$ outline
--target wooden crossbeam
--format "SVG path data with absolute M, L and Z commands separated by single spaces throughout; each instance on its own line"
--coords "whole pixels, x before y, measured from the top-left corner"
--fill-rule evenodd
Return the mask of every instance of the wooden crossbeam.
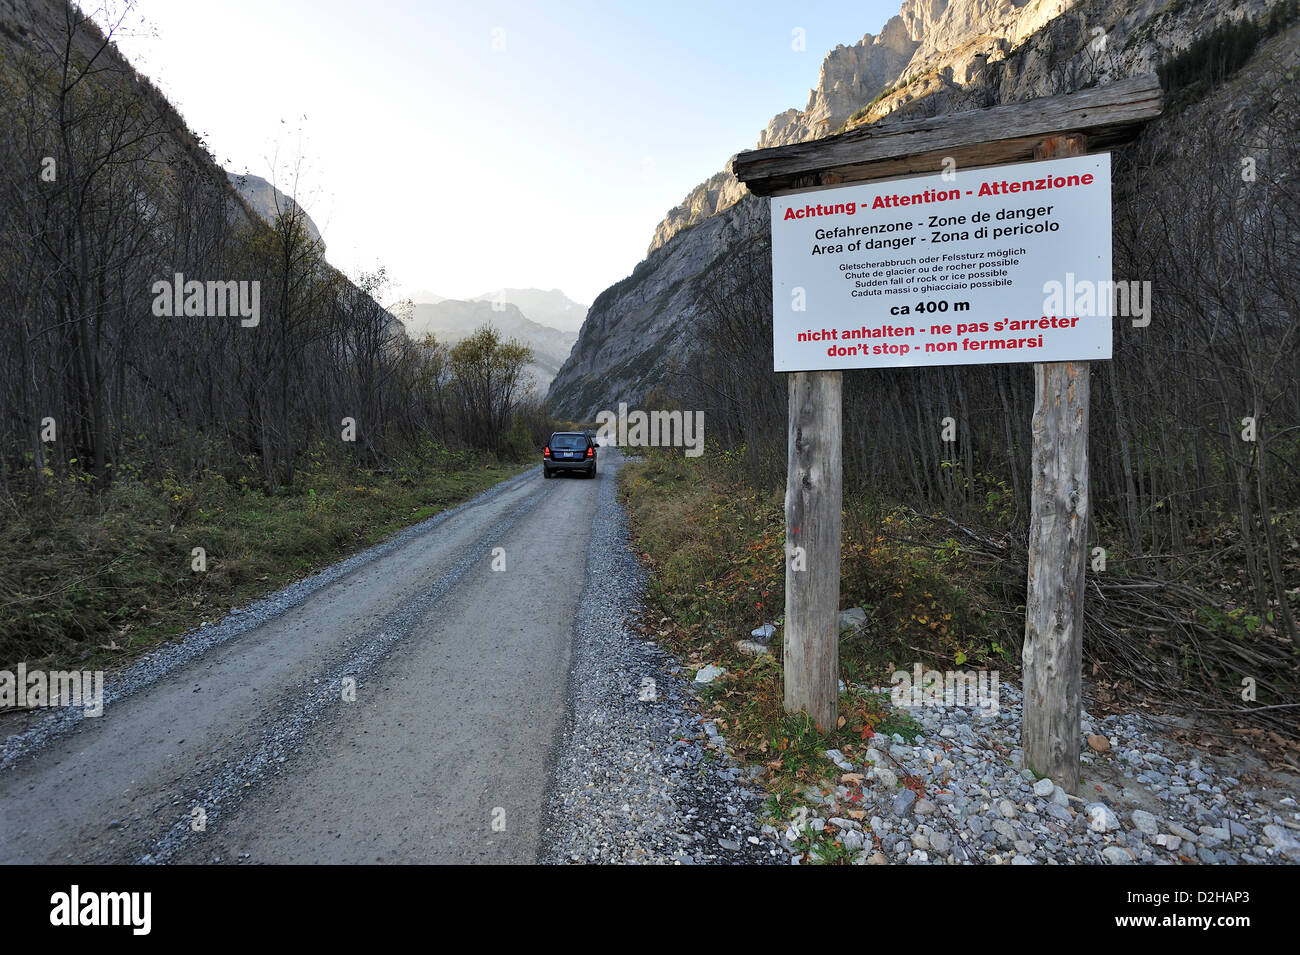
M 1089 151 L 1102 151 L 1132 140 L 1145 122 L 1161 114 L 1163 95 L 1156 75 L 1149 74 L 1070 94 L 923 119 L 869 126 L 816 140 L 739 153 L 731 159 L 727 168 L 755 194 L 762 196 L 823 186 L 940 171 L 945 158 L 952 157 L 959 169 L 1031 161 L 1043 138 L 1068 133 L 1086 134 Z

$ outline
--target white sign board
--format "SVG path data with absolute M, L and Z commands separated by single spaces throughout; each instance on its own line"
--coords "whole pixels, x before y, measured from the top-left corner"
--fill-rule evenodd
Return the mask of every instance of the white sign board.
M 950 172 L 923 177 L 835 187 L 771 199 L 775 371 L 1107 359 L 1111 357 L 1112 255 L 1110 155 L 1097 155 Z

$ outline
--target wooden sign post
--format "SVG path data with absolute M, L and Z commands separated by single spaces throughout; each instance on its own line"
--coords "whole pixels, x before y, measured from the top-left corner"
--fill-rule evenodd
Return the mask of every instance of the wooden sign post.
M 1034 364 L 1036 399 L 1033 422 L 1032 503 L 1025 633 L 1022 740 L 1025 765 L 1074 793 L 1079 789 L 1082 624 L 1088 502 L 1087 438 L 1089 387 L 1088 361 L 1045 361 Z M 858 129 L 816 141 L 740 153 L 731 160 L 730 169 L 755 195 L 781 197 L 853 183 L 873 183 L 901 176 L 936 173 L 945 168 L 975 170 L 1003 164 L 1081 156 L 1125 143 L 1161 111 L 1162 95 L 1156 76 L 1143 76 L 1068 95 L 938 117 Z M 789 368 L 789 434 L 786 521 L 785 707 L 789 712 L 805 711 L 826 731 L 836 725 L 838 693 L 838 619 L 842 493 L 841 446 L 841 372 L 804 365 Z M 812 195 L 799 217 L 834 211 L 810 204 L 824 197 Z
M 1031 522 L 1029 538 L 1025 636 L 1022 651 L 1023 700 L 1022 743 L 1024 765 L 1053 780 L 1069 793 L 1078 793 L 1080 782 L 1081 685 L 1083 610 L 1087 547 L 1089 370 L 1088 362 L 1035 363 L 1035 407 L 1032 426 Z M 1038 159 L 1083 155 L 1085 142 L 1082 136 L 1048 138 L 1034 151 Z
M 786 496 L 786 589 L 784 639 L 784 705 L 788 712 L 806 711 L 824 731 L 834 730 L 838 719 L 838 612 L 840 585 L 842 473 L 841 436 L 841 373 L 837 371 L 793 372 L 788 377 L 788 472 Z

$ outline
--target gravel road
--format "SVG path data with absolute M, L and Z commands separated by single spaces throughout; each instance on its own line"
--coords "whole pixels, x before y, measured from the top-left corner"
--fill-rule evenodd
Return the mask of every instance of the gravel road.
M 621 454 L 605 448 L 598 479 L 543 479 L 534 469 L 314 576 L 187 635 L 107 679 L 104 716 L 89 719 L 68 708 L 6 717 L 0 731 L 0 862 L 350 863 L 596 861 L 767 861 L 775 845 L 758 834 L 751 810 L 757 798 L 702 730 L 672 660 L 629 636 L 624 626 L 642 581 L 627 549 L 614 487 Z M 642 677 L 658 680 L 657 700 L 643 702 Z

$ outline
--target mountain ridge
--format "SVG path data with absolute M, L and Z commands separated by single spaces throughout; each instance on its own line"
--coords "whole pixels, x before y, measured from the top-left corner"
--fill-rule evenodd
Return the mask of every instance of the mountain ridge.
M 513 304 L 526 316 L 533 321 L 557 330 L 576 333 L 585 320 L 589 307 L 572 300 L 561 289 L 513 288 L 501 288 L 474 297 L 471 301 L 489 301 Z

